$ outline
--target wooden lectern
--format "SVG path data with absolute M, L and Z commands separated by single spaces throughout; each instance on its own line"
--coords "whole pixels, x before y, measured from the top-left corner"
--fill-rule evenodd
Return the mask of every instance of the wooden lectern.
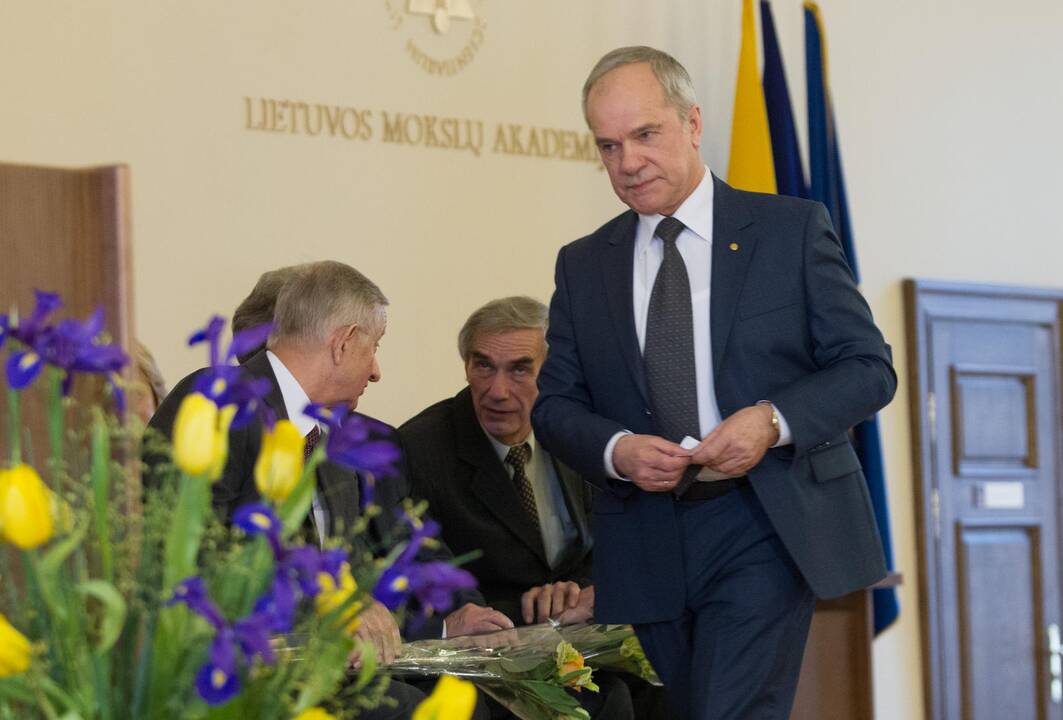
M 819 601 L 815 609 L 810 634 L 805 651 L 791 720 L 872 720 L 874 713 L 872 675 L 873 608 L 872 603 L 872 589 L 894 587 L 901 583 L 901 574 L 891 573 L 885 579 L 871 588 L 827 601 Z

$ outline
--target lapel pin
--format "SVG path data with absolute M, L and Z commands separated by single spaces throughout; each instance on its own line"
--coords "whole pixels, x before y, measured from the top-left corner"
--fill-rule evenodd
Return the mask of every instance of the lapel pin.
M 732 251 L 736 251 L 739 249 L 739 245 L 736 243 L 732 242 L 731 244 L 730 242 L 729 249 Z

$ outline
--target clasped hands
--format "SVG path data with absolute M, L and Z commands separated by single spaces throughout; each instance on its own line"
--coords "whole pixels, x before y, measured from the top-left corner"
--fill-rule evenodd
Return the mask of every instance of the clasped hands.
M 736 412 L 722 422 L 695 447 L 688 450 L 661 437 L 650 435 L 626 435 L 618 440 L 613 449 L 613 466 L 619 474 L 646 492 L 671 492 L 690 464 L 701 465 L 730 476 L 741 476 L 755 466 L 778 438 L 771 422 L 772 407 L 765 404 L 746 407 Z

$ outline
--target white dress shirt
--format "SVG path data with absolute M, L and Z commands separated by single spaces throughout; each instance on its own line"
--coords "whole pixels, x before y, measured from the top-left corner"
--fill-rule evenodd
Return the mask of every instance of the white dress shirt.
M 307 394 L 293 374 L 275 354 L 267 350 L 267 356 L 277 380 L 288 418 L 305 438 L 318 423 L 316 419 L 304 414 L 303 410 L 311 402 Z M 321 547 L 325 542 L 325 531 L 328 525 L 328 516 L 315 488 L 312 503 L 312 512 Z M 321 434 L 321 442 L 324 438 L 324 430 L 319 427 Z
M 685 226 L 675 242 L 685 265 L 690 285 L 693 320 L 693 333 L 697 398 L 701 438 L 707 436 L 722 420 L 715 394 L 710 326 L 710 311 L 713 223 L 713 183 L 712 176 L 707 167 L 701 182 L 672 215 Z M 663 260 L 663 240 L 653 234 L 664 215 L 640 215 L 635 234 L 633 278 L 633 305 L 635 325 L 640 351 L 644 350 L 649 303 L 654 283 Z M 607 475 L 616 479 L 624 479 L 616 471 L 612 461 L 613 451 L 618 440 L 626 433 L 621 431 L 611 438 L 605 449 L 604 458 Z M 791 442 L 789 427 L 780 413 L 780 436 L 776 446 Z

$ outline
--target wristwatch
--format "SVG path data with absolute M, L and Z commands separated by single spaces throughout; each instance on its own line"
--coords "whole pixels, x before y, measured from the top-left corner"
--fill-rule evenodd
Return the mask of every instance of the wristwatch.
M 772 428 L 775 432 L 776 442 L 780 436 L 780 420 L 778 411 L 772 402 L 767 400 L 761 400 L 757 401 L 756 405 L 766 405 L 770 407 L 771 411 L 771 416 L 770 420 Z

